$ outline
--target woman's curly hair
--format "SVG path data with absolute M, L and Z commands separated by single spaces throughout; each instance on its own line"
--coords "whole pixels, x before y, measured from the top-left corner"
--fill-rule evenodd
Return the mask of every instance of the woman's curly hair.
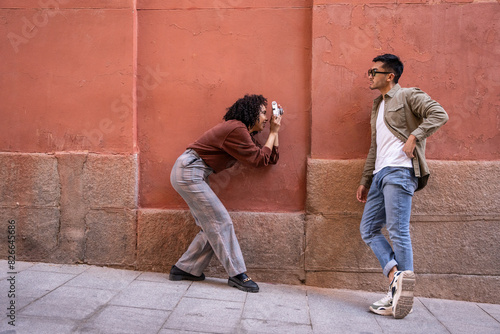
M 260 95 L 250 95 L 246 94 L 243 98 L 238 99 L 232 106 L 228 108 L 226 113 L 223 118 L 225 121 L 232 120 L 238 120 L 244 123 L 247 128 L 251 128 L 258 120 L 262 105 L 267 106 L 267 99 Z

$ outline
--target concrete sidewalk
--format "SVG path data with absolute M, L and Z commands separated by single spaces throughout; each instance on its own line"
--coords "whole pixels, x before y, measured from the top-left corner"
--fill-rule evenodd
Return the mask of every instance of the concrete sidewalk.
M 404 319 L 396 320 L 391 317 L 378 316 L 368 312 L 368 305 L 384 295 L 367 292 L 259 283 L 261 290 L 255 294 L 243 292 L 227 285 L 227 280 L 209 278 L 201 282 L 170 282 L 167 274 L 122 270 L 84 265 L 62 265 L 39 263 L 16 262 L 15 275 L 10 275 L 6 260 L 0 260 L 0 300 L 1 314 L 0 333 L 48 333 L 52 334 L 75 333 L 131 333 L 138 334 L 159 333 L 163 334 L 180 333 L 500 333 L 500 305 L 422 298 L 415 298 L 414 311 Z M 15 315 L 15 327 L 9 325 L 8 313 Z M 11 300 L 15 301 L 15 311 L 8 310 Z M 15 290 L 15 298 L 9 298 L 9 291 Z

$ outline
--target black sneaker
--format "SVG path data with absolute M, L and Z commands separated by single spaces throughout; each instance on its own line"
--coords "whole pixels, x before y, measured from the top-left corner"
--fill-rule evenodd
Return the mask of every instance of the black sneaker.
M 228 281 L 228 285 L 232 287 L 235 287 L 243 291 L 247 292 L 251 292 L 255 293 L 259 292 L 259 287 L 251 278 L 246 275 L 246 273 L 243 273 L 229 278 Z
M 193 281 L 201 281 L 205 279 L 205 275 L 203 273 L 199 276 L 196 276 L 186 272 L 180 269 L 174 265 L 171 269 L 169 277 L 169 280 L 174 281 L 188 280 Z

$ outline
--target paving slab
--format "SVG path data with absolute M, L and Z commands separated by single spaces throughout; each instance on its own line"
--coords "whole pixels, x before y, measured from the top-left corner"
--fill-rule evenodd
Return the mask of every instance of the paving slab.
M 138 281 L 136 280 L 126 287 L 116 296 L 110 301 L 111 305 L 123 306 L 170 311 L 174 309 L 188 289 L 189 285 L 172 282 L 160 282 Z
M 164 273 L 152 272 L 143 272 L 135 279 L 142 281 L 163 282 L 169 282 L 169 274 Z M 190 282 L 186 281 L 180 281 L 185 283 L 186 284 L 190 284 Z
M 170 313 L 169 311 L 121 306 L 109 305 L 85 322 L 78 330 L 78 332 L 91 332 L 111 334 L 115 333 L 126 334 L 151 333 L 157 333 L 161 328 Z
M 92 267 L 76 277 L 67 284 L 68 286 L 83 287 L 94 289 L 119 290 L 127 286 L 138 277 L 141 273 L 136 271 L 115 269 L 103 267 Z
M 58 273 L 52 273 L 31 271 L 32 266 L 29 266 L 27 270 L 18 272 L 16 274 L 5 277 L 0 280 L 0 305 L 5 305 L 8 298 L 8 293 L 11 289 L 11 284 L 14 288 L 15 300 L 16 308 L 19 309 L 26 306 L 67 282 L 75 277 L 75 275 Z M 0 312 L 0 318 L 4 318 L 5 314 Z M 13 281 L 9 281 L 10 277 L 14 277 Z
M 423 305 L 419 298 L 414 298 L 413 311 L 403 319 L 395 319 L 390 316 L 384 317 L 373 315 L 376 319 L 380 326 L 385 332 L 392 333 L 400 333 L 404 334 L 423 333 L 447 334 L 450 333 L 448 329 Z
M 58 273 L 69 274 L 77 275 L 82 273 L 92 267 L 84 264 L 78 265 L 60 264 L 42 263 L 35 263 L 26 270 L 35 271 L 54 272 Z
M 185 297 L 181 300 L 166 322 L 163 328 L 170 329 L 179 329 L 191 331 L 199 331 L 211 333 L 235 333 L 239 324 L 244 303 L 228 301 L 213 301 L 208 299 L 192 298 Z
M 75 278 L 77 275 L 53 272 L 33 271 L 29 269 L 15 274 L 16 278 L 16 287 L 21 295 L 34 295 L 39 296 L 40 294 L 44 294 L 51 291 Z
M 298 334 L 310 334 L 314 333 L 311 324 L 306 324 L 289 322 L 285 322 L 277 320 L 246 319 L 242 319 L 242 321 L 236 333 L 275 334 L 289 333 Z
M 66 319 L 81 320 L 89 316 L 105 305 L 118 292 L 111 290 L 106 290 L 90 289 L 85 287 L 63 286 L 42 297 L 19 311 L 19 315 L 27 316 L 48 317 L 62 317 Z
M 31 317 L 18 316 L 15 323 L 15 327 L 11 326 L 7 323 L 3 321 L 0 324 L 0 334 L 44 334 L 67 333 L 72 333 L 74 328 L 77 326 L 76 322 L 72 320 L 61 318 Z
M 382 330 L 374 315 L 368 312 L 368 306 L 375 300 L 380 299 L 379 295 L 371 293 L 365 293 L 357 291 L 337 290 L 308 287 L 308 300 L 314 333 L 344 333 L 348 332 L 359 333 L 380 333 Z
M 0 260 L 0 279 L 3 279 L 9 276 L 8 272 L 20 272 L 25 270 L 28 269 L 36 264 L 37 263 L 27 262 L 21 262 L 17 261 L 15 264 L 14 269 L 11 269 L 9 265 L 7 260 Z
M 5 310 L 13 299 L 16 305 L 15 315 L 16 327 L 10 326 L 7 312 L 0 312 L 0 334 L 86 333 L 91 334 L 135 333 L 158 334 L 189 333 L 214 334 L 218 333 L 257 334 L 291 333 L 296 334 L 374 333 L 451 334 L 467 333 L 492 334 L 500 333 L 500 305 L 415 297 L 413 312 L 403 319 L 396 320 L 391 316 L 379 316 L 368 311 L 368 306 L 382 297 L 383 293 L 263 283 L 259 282 L 260 293 L 246 293 L 227 285 L 227 279 L 209 278 L 199 282 L 182 281 L 178 282 L 168 281 L 168 274 L 115 269 L 86 265 L 69 265 L 23 262 L 16 263 L 16 298 L 7 298 L 9 286 L 6 261 L 0 260 L 0 295 L 0 308 Z
M 195 332 L 191 330 L 173 329 L 168 329 L 162 328 L 158 334 L 184 334 L 182 333 L 189 334 L 194 334 L 192 333 L 199 334 L 213 334 L 213 332 L 209 332 L 197 331 Z
M 186 293 L 185 297 L 216 300 L 224 301 L 245 302 L 247 294 L 233 287 L 228 286 L 227 279 L 207 278 L 206 280 L 199 282 L 193 282 Z
M 466 303 L 458 301 L 422 298 L 419 298 L 428 310 L 452 333 L 472 333 L 479 334 L 500 333 L 500 323 L 495 318 L 491 316 L 475 303 Z
M 248 294 L 243 315 L 243 319 L 254 319 L 268 321 L 274 320 L 284 323 L 301 324 L 310 326 L 309 308 L 307 301 L 306 287 L 298 286 L 275 285 L 269 284 L 260 284 L 260 292 L 255 294 L 254 293 Z
M 489 304 L 479 303 L 478 306 L 492 317 L 498 322 L 500 322 L 500 305 L 496 304 Z

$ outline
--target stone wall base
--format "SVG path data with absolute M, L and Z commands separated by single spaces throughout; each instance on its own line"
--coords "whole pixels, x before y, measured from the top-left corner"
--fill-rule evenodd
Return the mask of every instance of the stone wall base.
M 425 297 L 445 298 L 500 304 L 500 197 L 492 194 L 498 194 L 500 189 L 500 179 L 494 175 L 500 175 L 500 162 L 452 161 L 430 161 L 431 176 L 428 186 L 414 195 L 413 202 L 411 228 L 415 271 L 417 278 L 416 294 Z M 363 160 L 328 160 L 310 159 L 308 163 L 307 205 L 305 262 L 306 284 L 324 287 L 382 291 L 388 289 L 388 280 L 383 276 L 379 263 L 369 247 L 365 245 L 360 236 L 359 225 L 364 205 L 356 200 L 355 193 L 364 164 Z
M 230 212 L 249 274 L 256 280 L 261 281 L 291 284 L 299 284 L 305 282 L 304 259 L 304 215 L 300 213 L 268 213 L 246 212 Z M 189 211 L 161 210 L 140 210 L 138 222 L 138 236 L 137 269 L 155 271 L 168 272 L 186 250 L 194 237 L 201 230 L 196 225 Z M 205 274 L 213 277 L 228 278 L 227 274 L 214 255 Z
M 21 260 L 60 263 L 83 263 L 130 268 L 135 268 L 137 207 L 136 191 L 137 187 L 137 155 L 102 155 L 83 152 L 67 152 L 69 153 L 40 154 L 0 153 L 0 198 L 0 220 L 5 224 L 9 221 L 15 221 L 16 233 L 16 259 Z M 5 259 L 7 252 L 7 242 L 0 242 L 0 252 Z M 6 240 L 7 228 L 1 228 L 0 233 L 0 240 Z
M 187 248 L 199 229 L 188 211 L 138 208 L 138 163 L 136 155 L 110 155 L 68 152 L 55 154 L 0 153 L 0 219 L 5 227 L 0 230 L 0 258 L 8 258 L 7 225 L 9 221 L 16 221 L 16 260 L 60 263 L 84 263 L 148 271 L 167 272 Z M 309 159 L 308 164 L 306 213 L 230 212 L 250 275 L 257 281 L 384 292 L 388 284 L 373 253 L 360 239 L 359 228 L 363 207 L 354 197 L 363 165 L 362 160 L 321 160 Z M 500 198 L 498 194 L 500 187 L 500 162 L 430 161 L 432 174 L 429 185 L 414 196 L 411 225 L 418 296 L 492 303 L 500 303 Z M 226 279 L 227 274 L 214 256 L 205 274 Z

